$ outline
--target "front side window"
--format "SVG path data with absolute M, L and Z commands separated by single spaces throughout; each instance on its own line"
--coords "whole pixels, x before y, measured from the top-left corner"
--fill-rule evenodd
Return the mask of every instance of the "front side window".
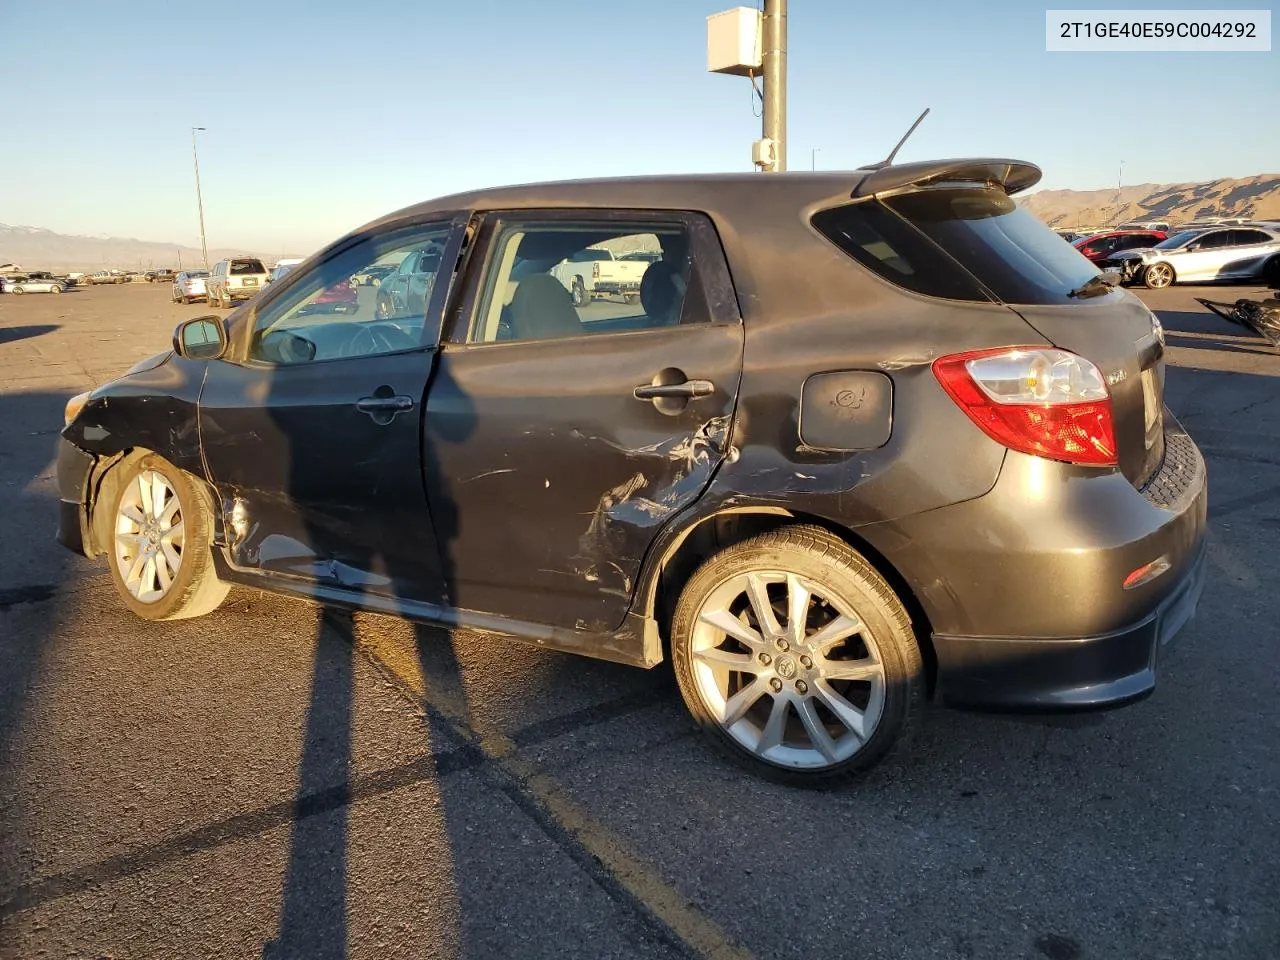
M 708 320 L 707 301 L 690 254 L 691 237 L 688 225 L 681 223 L 531 219 L 502 220 L 495 226 L 479 296 L 467 337 L 469 343 L 540 340 L 681 325 Z M 638 259 L 627 254 L 645 254 Z
M 1223 248 L 1229 246 L 1231 242 L 1231 231 L 1223 230 L 1208 233 L 1203 235 L 1195 242 L 1194 246 L 1198 249 L 1202 250 Z
M 280 297 L 272 301 L 257 315 L 249 353 L 250 359 L 273 364 L 289 364 L 372 356 L 417 348 L 426 342 L 425 319 L 451 225 L 437 223 L 365 239 L 336 253 L 292 280 Z M 362 275 L 373 266 L 393 263 L 405 269 L 387 277 L 377 286 L 354 283 L 352 278 Z

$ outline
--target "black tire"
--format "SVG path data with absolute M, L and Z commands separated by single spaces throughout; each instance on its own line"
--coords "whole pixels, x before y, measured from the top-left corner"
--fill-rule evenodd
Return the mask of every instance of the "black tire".
M 109 531 L 111 541 L 104 544 L 112 581 L 126 607 L 140 618 L 155 621 L 185 619 L 203 615 L 217 608 L 230 590 L 228 585 L 217 578 L 212 559 L 213 513 L 209 498 L 195 480 L 156 454 L 147 454 L 120 467 L 125 471 L 113 488 L 114 494 L 111 503 L 101 503 L 97 509 L 107 508 L 112 512 L 106 523 L 98 528 Z M 176 516 L 182 523 L 184 534 L 180 553 L 181 561 L 168 589 L 159 599 L 147 603 L 134 596 L 126 583 L 126 574 L 119 569 L 124 561 L 117 550 L 115 531 L 121 506 L 141 475 L 150 472 L 159 474 L 175 494 L 179 504 Z
M 817 526 L 789 526 L 733 545 L 707 559 L 689 580 L 679 598 L 671 624 L 671 648 L 674 669 L 681 694 L 693 718 L 719 752 L 760 776 L 797 786 L 823 786 L 861 774 L 885 758 L 892 749 L 906 741 L 920 713 L 924 680 L 922 658 L 904 605 L 879 573 L 847 544 Z M 804 769 L 779 764 L 758 756 L 730 735 L 705 703 L 693 674 L 693 629 L 702 606 L 718 588 L 747 573 L 765 570 L 793 573 L 832 592 L 853 609 L 872 639 L 883 671 L 884 699 L 876 726 L 851 756 L 823 767 Z M 783 655 L 778 655 L 777 671 L 781 674 Z
M 1280 256 L 1274 256 L 1263 266 L 1262 276 L 1264 283 L 1269 287 L 1276 289 L 1280 289 Z
M 21 295 L 25 294 L 24 288 L 20 286 L 15 286 L 11 292 L 15 295 Z
M 60 294 L 63 292 L 61 287 L 57 285 L 53 285 L 49 292 L 55 295 Z
M 590 304 L 591 300 L 591 294 L 587 292 L 583 281 L 580 276 L 575 276 L 571 289 L 572 302 L 575 307 L 582 307 Z
M 1148 266 L 1143 272 L 1142 279 L 1145 286 L 1150 289 L 1162 289 L 1173 285 L 1176 281 L 1176 273 L 1171 265 L 1163 262 L 1158 262 Z

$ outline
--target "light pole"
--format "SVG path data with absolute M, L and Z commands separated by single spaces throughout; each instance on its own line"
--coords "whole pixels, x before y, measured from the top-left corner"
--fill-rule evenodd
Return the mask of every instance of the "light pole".
M 196 131 L 205 131 L 204 127 L 191 127 L 193 154 L 193 162 L 195 173 L 196 189 L 201 241 L 203 266 L 206 271 L 209 269 L 202 200 L 200 184 L 196 135 Z
M 811 171 L 816 171 L 816 153 L 820 151 L 821 148 L 811 148 Z
M 762 68 L 764 84 L 763 105 L 763 136 L 774 143 L 773 164 L 765 169 L 774 173 L 787 170 L 786 156 L 787 4 L 787 0 L 764 0 L 762 24 Z

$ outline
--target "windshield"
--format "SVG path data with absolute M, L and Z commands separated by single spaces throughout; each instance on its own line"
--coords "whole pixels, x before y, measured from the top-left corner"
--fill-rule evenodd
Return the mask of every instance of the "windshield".
M 1200 235 L 1200 231 L 1184 231 L 1175 234 L 1154 245 L 1154 249 L 1172 249 L 1181 247 L 1196 237 Z

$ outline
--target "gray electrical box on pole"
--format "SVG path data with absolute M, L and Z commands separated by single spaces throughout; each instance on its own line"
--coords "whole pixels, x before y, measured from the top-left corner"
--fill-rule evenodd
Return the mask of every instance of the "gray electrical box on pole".
M 787 0 L 764 0 L 764 12 L 752 8 L 738 7 L 708 17 L 708 72 L 750 77 L 754 87 L 756 76 L 763 78 L 762 138 L 752 143 L 752 161 L 763 170 L 770 172 L 786 170 L 786 132 Z

